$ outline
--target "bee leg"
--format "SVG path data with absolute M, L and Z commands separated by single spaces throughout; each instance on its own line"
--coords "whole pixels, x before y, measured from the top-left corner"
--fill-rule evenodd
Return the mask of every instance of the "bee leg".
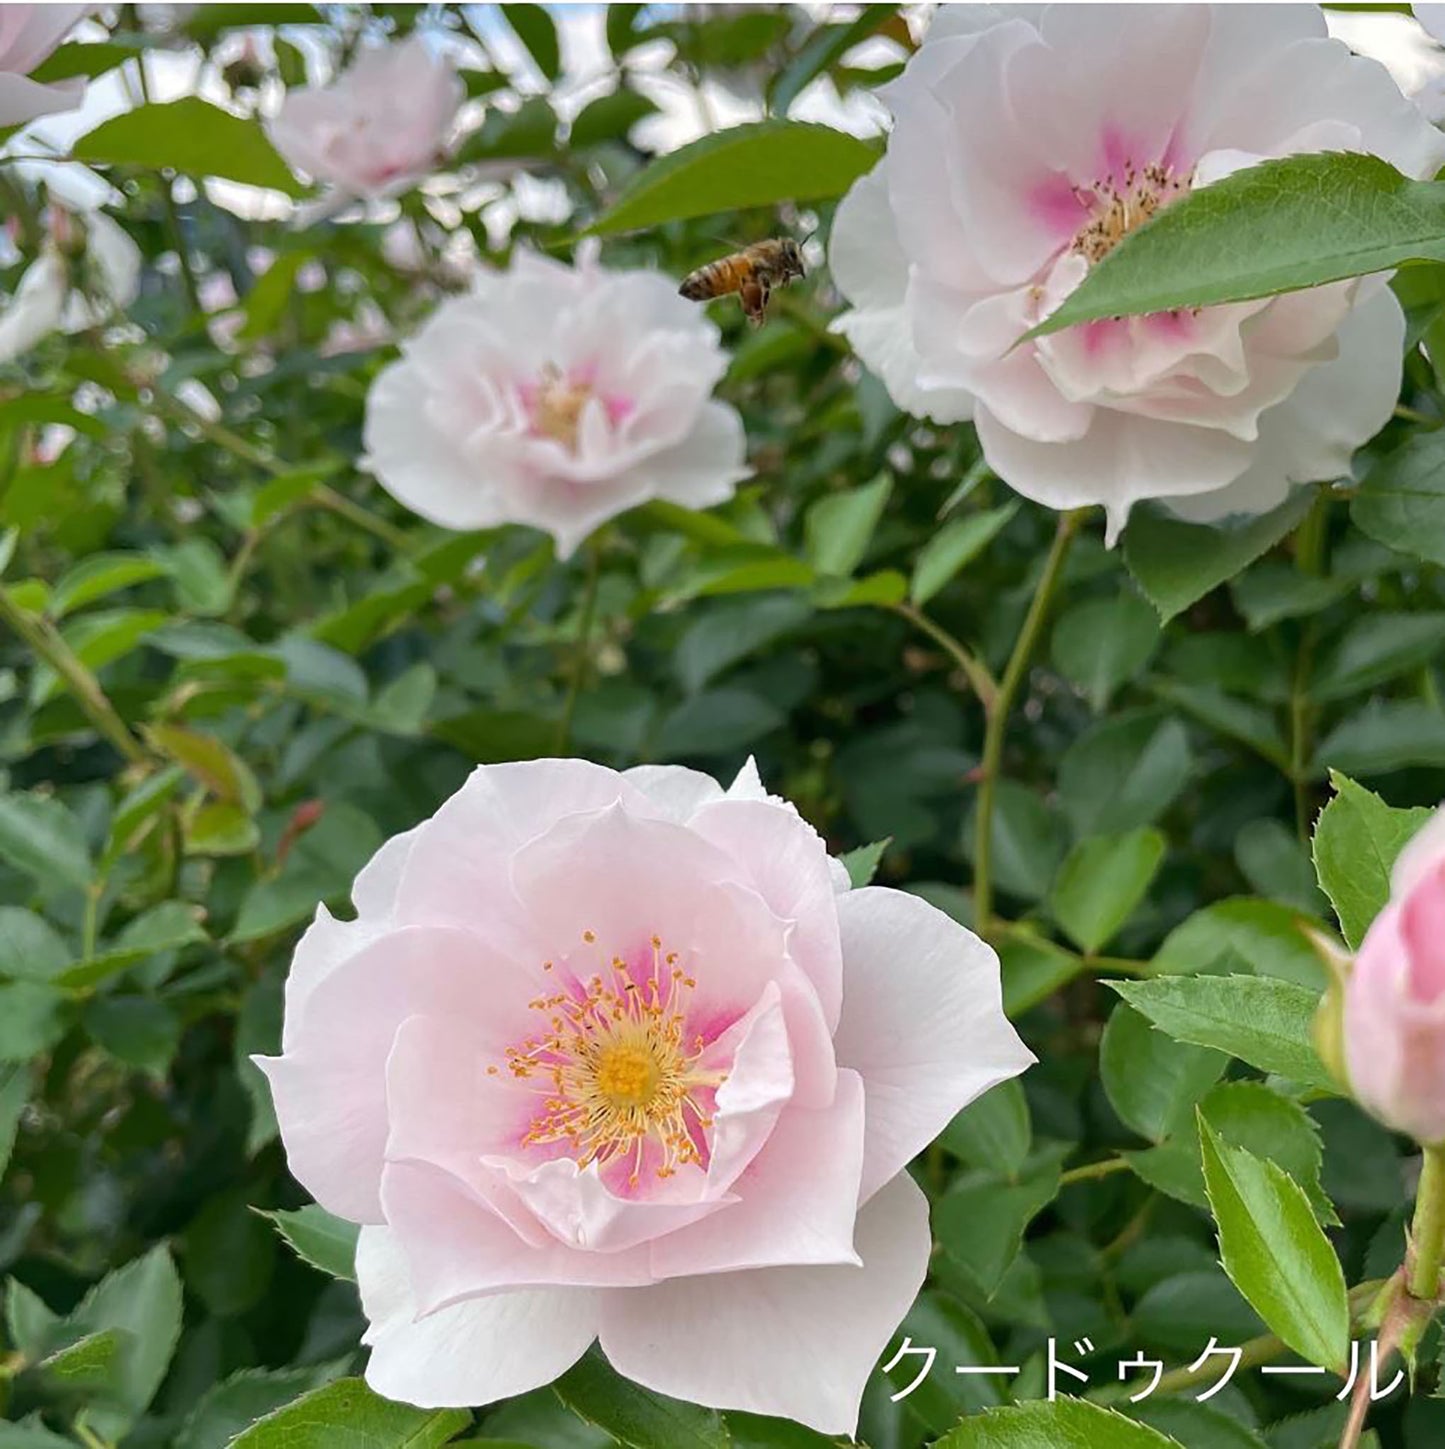
M 744 284 L 740 289 L 740 299 L 744 313 L 749 322 L 755 327 L 761 325 L 765 318 L 770 291 L 766 282 L 756 280 Z

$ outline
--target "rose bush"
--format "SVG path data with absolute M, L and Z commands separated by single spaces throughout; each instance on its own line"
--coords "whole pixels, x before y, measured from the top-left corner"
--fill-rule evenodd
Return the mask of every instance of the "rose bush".
M 1324 38 L 1315 8 L 222 6 L 1 13 L 0 97 L 81 101 L 0 138 L 0 1039 L 0 1449 L 416 1449 L 462 1442 L 538 1449 L 916 1449 L 1431 1449 L 1445 1440 L 1439 1352 L 1445 1237 L 1440 1055 L 1445 534 L 1445 181 L 1422 180 L 1442 144 L 1379 69 Z M 1429 99 L 1433 48 L 1414 19 L 1359 10 L 1330 23 Z M 735 299 L 679 296 L 695 270 L 736 284 L 792 240 L 805 261 L 750 327 Z
M 283 1056 L 264 1059 L 293 1173 L 332 1211 L 364 1224 L 356 1265 L 372 1344 L 368 1380 L 388 1396 L 423 1405 L 483 1404 L 552 1381 L 596 1339 L 621 1373 L 678 1398 L 792 1417 L 829 1433 L 852 1433 L 867 1375 L 923 1282 L 930 1247 L 926 1201 L 903 1169 L 961 1109 L 1033 1060 L 1001 1012 L 997 958 L 977 937 L 916 897 L 879 887 L 853 891 L 812 828 L 746 769 L 726 792 L 693 770 L 646 766 L 623 774 L 562 760 L 481 768 L 436 815 L 385 846 L 357 879 L 355 922 L 339 922 L 323 909 L 299 946 L 288 980 Z

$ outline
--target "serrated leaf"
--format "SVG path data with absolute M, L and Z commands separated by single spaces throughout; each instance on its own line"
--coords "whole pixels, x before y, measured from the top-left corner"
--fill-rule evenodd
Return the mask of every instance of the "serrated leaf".
M 297 1210 L 255 1210 L 271 1222 L 295 1253 L 314 1268 L 336 1278 L 355 1282 L 355 1258 L 359 1227 L 337 1217 L 314 1203 Z
M 1265 1072 L 1272 1072 L 1332 1096 L 1339 1090 L 1312 1046 L 1311 1030 L 1320 995 L 1309 988 L 1277 979 L 1242 975 L 1222 976 L 1166 976 L 1150 980 L 1107 983 L 1134 1007 L 1175 1040 L 1224 1051 Z
M 781 120 L 769 120 L 721 130 L 650 163 L 589 232 L 603 234 L 655 226 L 660 223 L 745 208 L 839 196 L 876 163 L 879 154 L 865 142 L 827 126 Z
M 1288 535 L 1303 519 L 1314 501 L 1314 489 L 1298 488 L 1275 509 L 1236 527 L 1189 524 L 1156 511 L 1135 509 L 1122 539 L 1126 565 L 1165 623 L 1234 576 Z
M 1334 905 L 1344 937 L 1351 948 L 1357 950 L 1369 926 L 1390 897 L 1390 873 L 1400 851 L 1432 814 L 1426 808 L 1396 809 L 1343 774 L 1330 773 L 1336 794 L 1320 814 L 1313 837 L 1313 852 L 1319 884 Z
M 1179 1449 L 1178 1442 L 1152 1429 L 1090 1402 L 1064 1396 L 1052 1402 L 1036 1401 L 994 1410 L 969 1419 L 938 1441 L 934 1449 Z
M 1445 260 L 1445 186 L 1411 180 L 1376 155 L 1330 152 L 1270 159 L 1188 193 L 1124 239 L 1035 332 L 1040 336 L 1083 321 L 1248 300 L 1394 268 L 1412 260 Z
M 856 889 L 870 884 L 874 877 L 881 859 L 891 842 L 891 838 L 885 838 L 844 853 L 839 859 L 846 870 L 852 887 Z
M 230 1449 L 433 1449 L 451 1442 L 471 1422 L 471 1414 L 463 1409 L 429 1410 L 387 1400 L 374 1393 L 360 1378 L 345 1378 L 314 1390 L 254 1423 L 231 1442 Z
M 1200 1130 L 1206 1188 L 1218 1227 L 1223 1264 L 1231 1279 L 1271 1329 L 1289 1346 L 1310 1362 L 1334 1371 L 1344 1368 L 1349 1345 L 1350 1312 L 1343 1270 L 1302 1189 L 1278 1167 L 1224 1141 L 1201 1119 Z
M 84 832 L 78 820 L 60 800 L 35 794 L 9 793 L 0 795 L 0 857 L 32 875 L 44 885 L 62 884 L 83 889 L 90 884 L 92 867 Z

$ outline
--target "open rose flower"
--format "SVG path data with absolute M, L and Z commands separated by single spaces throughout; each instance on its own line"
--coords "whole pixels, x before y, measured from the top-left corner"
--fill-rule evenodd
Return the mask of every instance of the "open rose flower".
M 413 36 L 402 42 L 362 50 L 348 69 L 328 85 L 289 90 L 278 113 L 268 124 L 269 136 L 279 152 L 294 167 L 335 190 L 328 211 L 348 200 L 390 197 L 402 193 L 431 172 L 446 153 L 466 90 L 450 59 L 431 50 L 420 36 Z
M 337 921 L 323 909 L 298 947 L 287 984 L 282 1056 L 264 1060 L 292 1170 L 323 1206 L 362 1225 L 356 1265 L 372 1352 L 366 1377 L 381 1394 L 426 1406 L 479 1404 L 541 1386 L 569 1367 L 596 1338 L 618 1372 L 660 1392 L 709 1405 L 790 1416 L 831 1434 L 853 1429 L 865 1380 L 924 1279 L 930 1248 L 926 1201 L 904 1168 L 961 1107 L 1033 1060 L 1001 1012 L 998 960 L 982 941 L 915 896 L 883 888 L 856 889 L 792 806 L 766 794 L 749 766 L 728 791 L 686 768 L 644 767 L 621 774 L 576 760 L 483 766 L 433 817 L 384 846 L 354 884 L 355 921 Z
M 1445 160 L 1445 143 L 1380 66 L 1328 38 L 1317 6 L 1057 5 L 1041 7 L 945 6 L 902 76 L 883 92 L 896 118 L 885 159 L 852 189 L 837 213 L 831 244 L 832 272 L 854 307 L 838 324 L 903 409 L 943 422 L 973 418 L 987 463 L 1018 492 L 1057 509 L 1101 503 L 1116 535 L 1134 502 L 1155 497 L 1191 520 L 1268 510 L 1295 484 L 1345 475 L 1353 451 L 1389 418 L 1398 391 L 1405 324 L 1399 306 L 1380 277 L 1245 303 L 1087 324 L 1014 348 L 1019 337 L 1056 307 L 1127 232 L 1184 193 L 1265 158 L 1331 149 L 1377 153 L 1411 176 L 1431 177 Z
M 483 272 L 470 294 L 445 301 L 403 350 L 401 360 L 379 373 L 368 395 L 365 437 L 368 464 L 388 491 L 419 514 L 446 527 L 471 530 L 513 521 L 551 532 L 563 553 L 570 553 L 602 520 L 655 497 L 700 509 L 726 500 L 746 473 L 744 430 L 735 410 L 710 398 L 727 362 L 715 328 L 657 272 L 606 270 L 588 255 L 575 268 L 523 252 L 505 272 Z
M 60 4 L 46 5 L 17 3 L 0 6 L 0 127 L 14 127 L 45 115 L 66 111 L 81 104 L 86 80 L 81 75 L 45 84 L 30 78 L 29 73 L 49 57 L 75 25 L 96 7 L 90 4 Z
M 1404 849 L 1393 867 L 1391 900 L 1372 924 L 1357 955 L 1345 989 L 1344 1024 L 1345 1055 L 1351 1086 L 1360 1102 L 1382 1121 L 1428 1145 L 1445 1144 L 1445 812 L 1443 808 Z

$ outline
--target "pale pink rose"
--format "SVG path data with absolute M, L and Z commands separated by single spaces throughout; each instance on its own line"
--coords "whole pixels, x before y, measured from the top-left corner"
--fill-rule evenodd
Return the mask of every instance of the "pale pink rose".
M 96 7 L 91 4 L 33 4 L 11 3 L 0 6 L 0 127 L 16 126 L 45 115 L 69 110 L 79 105 L 84 93 L 84 76 L 46 84 L 29 79 L 29 74 L 53 53 L 73 27 Z
M 362 50 L 348 69 L 328 85 L 290 90 L 267 129 L 276 148 L 292 166 L 334 189 L 340 198 L 381 198 L 402 193 L 433 170 L 447 153 L 457 114 L 466 94 L 450 58 L 433 52 L 421 37 L 415 35 L 402 42 Z
M 728 362 L 713 325 L 657 272 L 609 270 L 585 256 L 575 268 L 523 251 L 506 272 L 482 271 L 470 294 L 445 301 L 402 351 L 402 359 L 379 373 L 368 395 L 364 438 L 368 465 L 389 492 L 420 515 L 452 529 L 478 529 L 505 523 L 529 524 L 553 534 L 563 555 L 569 553 L 603 520 L 654 497 L 698 509 L 725 501 L 745 475 L 746 438 L 737 412 L 710 397 Z
M 885 159 L 845 197 L 834 223 L 830 263 L 853 308 L 837 324 L 905 410 L 943 422 L 973 418 L 987 463 L 1018 492 L 1057 509 L 1102 504 L 1115 536 L 1135 501 L 1157 497 L 1191 520 L 1265 511 L 1282 501 L 1292 484 L 1346 475 L 1352 452 L 1389 418 L 1398 392 L 1404 331 L 1401 309 L 1379 276 L 1242 304 L 1088 324 L 1015 348 L 1020 335 L 1055 309 L 1122 235 L 1178 195 L 1269 157 L 1331 149 L 1377 153 L 1413 177 L 1432 176 L 1445 159 L 1445 143 L 1381 67 L 1329 39 L 1316 5 L 1086 5 L 1032 7 L 944 6 L 903 75 L 883 92 L 896 120 Z
M 1443 807 L 1403 850 L 1393 867 L 1391 901 L 1373 922 L 1356 957 L 1346 985 L 1344 1027 L 1346 1061 L 1351 1085 L 1361 1105 L 1386 1124 L 1428 1145 L 1445 1143 L 1445 811 Z
M 704 1404 L 788 1416 L 832 1434 L 852 1431 L 866 1379 L 924 1279 L 931 1246 L 926 1201 L 904 1168 L 961 1107 L 1034 1060 L 1001 1012 L 999 962 L 984 942 L 914 895 L 878 887 L 853 890 L 821 840 L 788 803 L 766 794 L 750 764 L 728 791 L 690 769 L 648 765 L 622 774 L 574 759 L 483 766 L 433 817 L 384 846 L 354 884 L 355 921 L 319 914 L 298 947 L 287 982 L 282 1056 L 264 1059 L 292 1171 L 325 1208 L 362 1224 L 356 1267 L 372 1352 L 366 1377 L 381 1394 L 426 1406 L 482 1404 L 548 1383 L 597 1340 L 617 1371 L 657 1391 Z

